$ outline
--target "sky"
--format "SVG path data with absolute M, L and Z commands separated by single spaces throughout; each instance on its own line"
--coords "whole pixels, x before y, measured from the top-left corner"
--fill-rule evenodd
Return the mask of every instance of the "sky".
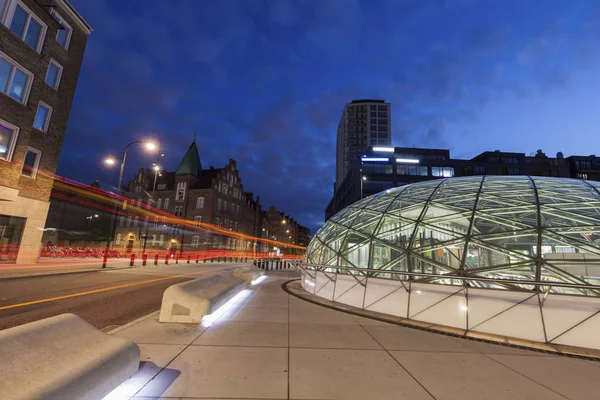
M 88 42 L 57 173 L 88 184 L 98 179 L 103 187 L 116 186 L 118 170 L 105 167 L 101 161 L 108 155 L 118 155 L 129 141 L 151 138 L 162 141 L 165 155 L 161 166 L 174 171 L 195 136 L 204 168 L 224 166 L 231 157 L 236 160 L 244 188 L 259 197 L 264 210 L 272 204 L 315 232 L 323 223 L 325 209 L 334 192 L 336 127 L 345 104 L 357 98 L 381 98 L 391 103 L 393 146 L 450 148 L 452 158 L 470 158 L 484 151 L 496 150 L 532 153 L 541 148 L 550 157 L 561 151 L 567 156 L 600 153 L 600 46 L 600 2 L 591 0 L 344 0 L 70 0 L 73 5 L 94 28 Z M 130 179 L 139 167 L 150 167 L 155 157 L 140 148 L 129 150 L 124 180 Z

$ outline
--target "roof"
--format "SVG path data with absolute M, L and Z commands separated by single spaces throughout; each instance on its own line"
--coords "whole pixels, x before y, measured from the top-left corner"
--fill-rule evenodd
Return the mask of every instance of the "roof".
M 195 183 L 191 189 L 206 189 L 212 187 L 212 182 L 224 168 L 211 168 L 209 169 L 202 170 L 202 174 L 199 181 Z
M 181 162 L 176 171 L 176 176 L 193 176 L 199 179 L 202 174 L 202 167 L 195 140 L 190 146 L 183 158 Z

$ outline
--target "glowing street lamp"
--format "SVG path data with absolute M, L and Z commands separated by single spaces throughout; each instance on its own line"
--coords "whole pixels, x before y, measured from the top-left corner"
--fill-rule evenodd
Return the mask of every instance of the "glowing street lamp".
M 147 150 L 152 150 L 156 149 L 156 145 L 152 142 L 148 141 L 133 141 L 126 145 L 123 152 L 123 156 L 121 158 L 109 157 L 105 159 L 105 163 L 111 166 L 116 164 L 117 160 L 121 160 L 120 170 L 117 187 L 117 196 L 120 196 L 123 175 L 126 158 L 129 147 L 135 144 L 139 144 L 144 145 Z M 115 234 L 116 228 L 117 211 L 118 207 L 118 202 L 115 202 L 115 206 L 113 209 L 113 215 L 110 234 L 107 240 L 103 261 L 102 268 L 106 268 L 108 255 L 110 248 L 111 241 L 112 241 Z

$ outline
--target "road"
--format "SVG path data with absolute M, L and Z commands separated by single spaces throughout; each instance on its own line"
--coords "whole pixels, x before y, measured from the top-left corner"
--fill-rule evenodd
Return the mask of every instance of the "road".
M 210 275 L 235 266 L 231 264 L 217 264 L 192 267 L 172 267 L 136 268 L 129 270 L 93 272 L 30 277 L 16 279 L 0 280 L 0 330 L 64 313 L 75 313 L 99 329 L 108 329 L 122 325 L 160 309 L 162 295 L 165 289 L 171 285 L 188 280 Z

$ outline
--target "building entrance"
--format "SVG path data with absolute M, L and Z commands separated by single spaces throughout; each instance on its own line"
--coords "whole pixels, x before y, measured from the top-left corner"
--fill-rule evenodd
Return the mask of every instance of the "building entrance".
M 15 263 L 17 258 L 18 252 L 26 219 L 10 216 L 0 215 L 0 263 Z

